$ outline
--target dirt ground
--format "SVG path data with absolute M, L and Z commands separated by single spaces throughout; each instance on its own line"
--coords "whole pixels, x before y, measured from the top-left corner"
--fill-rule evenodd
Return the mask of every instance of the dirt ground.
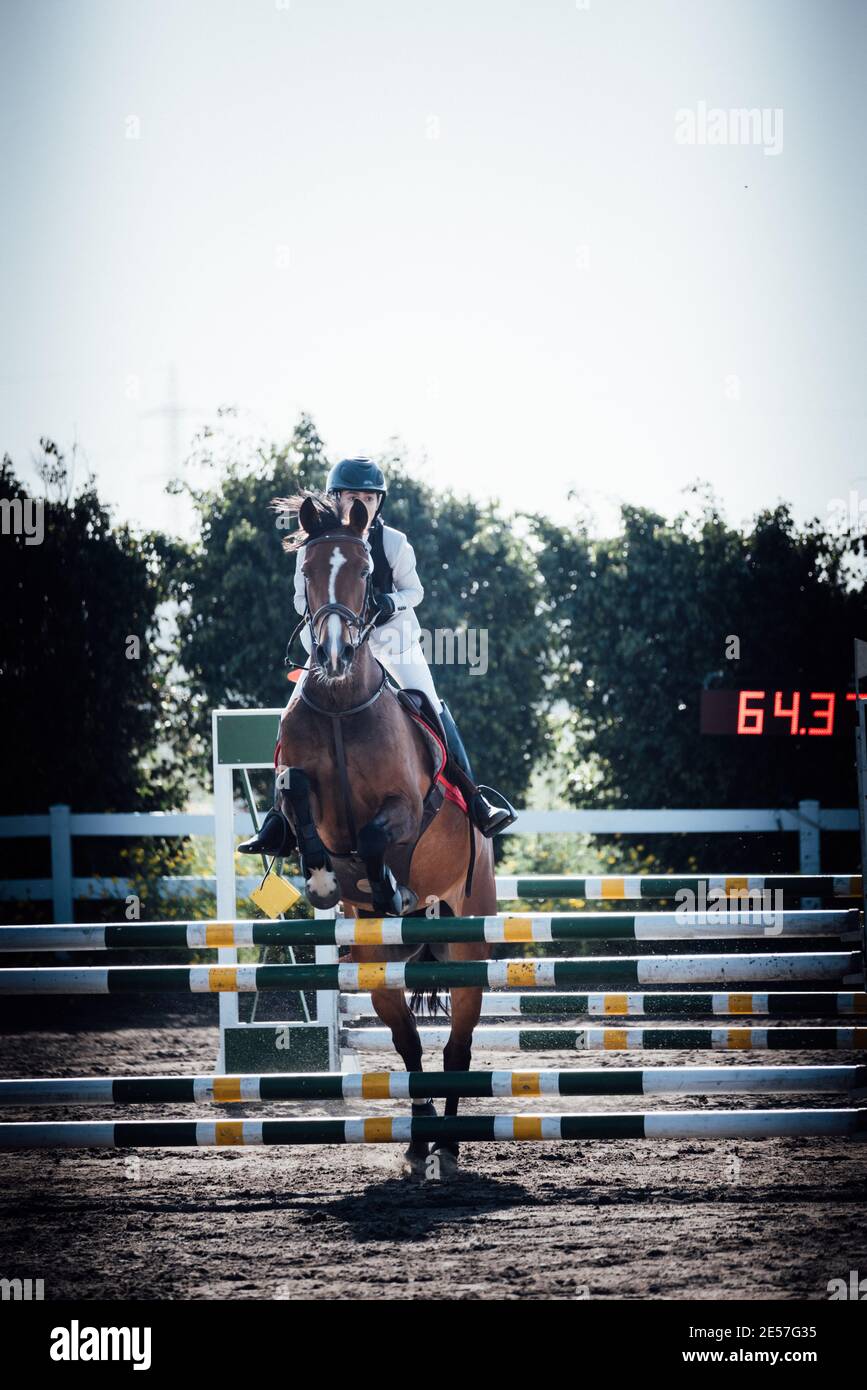
M 302 1299 L 826 1299 L 828 1280 L 867 1272 L 867 1232 L 862 1215 L 867 1186 L 867 1144 L 833 1140 L 668 1141 L 472 1145 L 462 1148 L 462 1172 L 454 1181 L 411 1184 L 401 1177 L 399 1146 L 60 1152 L 0 1154 L 0 1277 L 44 1278 L 46 1299 L 227 1300 Z M 10 1076 L 211 1072 L 218 1037 L 211 1018 L 174 1016 L 166 1027 L 164 1004 L 158 1027 L 137 1016 L 133 1027 L 112 1027 L 117 1014 L 78 1015 L 67 1031 L 35 1029 L 7 1016 L 0 1042 L 0 1074 Z M 538 1101 L 538 1110 L 763 1106 L 761 1098 L 671 1101 L 625 1097 Z M 192 1107 L 180 1106 L 4 1111 L 3 1119 L 189 1117 Z M 709 1055 L 653 1052 L 586 1057 L 587 1065 L 707 1064 Z M 561 1057 L 477 1053 L 478 1067 L 577 1065 Z M 305 1104 L 305 1114 L 388 1113 L 406 1108 L 395 1102 L 372 1105 Z M 804 1053 L 716 1057 L 716 1065 L 805 1062 Z M 474 1100 L 462 1106 L 491 1111 L 519 1107 L 502 1101 Z M 850 1063 L 860 1058 L 839 1053 L 810 1056 L 811 1062 Z M 301 1114 L 300 1104 L 268 1105 L 269 1116 Z M 231 1116 L 262 1117 L 266 1107 L 232 1107 Z M 812 1096 L 777 1102 L 796 1107 L 828 1103 Z M 380 1054 L 360 1058 L 363 1066 L 394 1065 Z M 197 1107 L 199 1119 L 215 1114 L 215 1107 Z

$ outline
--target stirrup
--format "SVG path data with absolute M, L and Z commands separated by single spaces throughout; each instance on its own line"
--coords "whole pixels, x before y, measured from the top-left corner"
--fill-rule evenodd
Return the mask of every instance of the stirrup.
M 473 822 L 485 838 L 490 838 L 506 829 L 516 821 L 518 813 L 505 796 L 498 790 L 484 784 L 479 784 L 470 806 Z M 484 793 L 492 793 L 502 804 L 492 803 Z

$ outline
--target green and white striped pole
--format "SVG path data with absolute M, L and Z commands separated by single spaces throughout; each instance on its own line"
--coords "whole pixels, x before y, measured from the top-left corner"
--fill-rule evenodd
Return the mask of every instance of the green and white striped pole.
M 491 915 L 487 917 L 350 919 L 333 918 L 263 921 L 90 924 L 56 926 L 0 927 L 0 952 L 58 951 L 132 949 L 197 949 L 317 945 L 409 945 L 484 941 L 493 944 L 543 943 L 600 940 L 731 940 L 839 937 L 859 939 L 859 912 L 853 908 L 798 912 L 672 912 Z
M 106 994 L 145 991 L 181 991 L 194 993 L 257 992 L 266 989 L 360 991 L 379 989 L 427 990 L 461 988 L 518 989 L 554 989 L 585 984 L 613 986 L 704 983 L 803 981 L 842 981 L 861 976 L 861 954 L 847 952 L 801 953 L 785 954 L 610 957 L 575 959 L 530 959 L 433 963 L 383 962 L 306 965 L 45 967 L 0 969 L 0 994 Z
M 580 1114 L 480 1115 L 448 1117 L 381 1116 L 372 1118 L 215 1121 L 37 1122 L 0 1124 L 0 1150 L 55 1148 L 238 1147 L 248 1146 L 433 1142 L 469 1142 L 668 1139 L 755 1139 L 789 1137 L 863 1137 L 867 1130 L 867 1111 L 848 1109 L 788 1110 L 744 1110 L 729 1111 L 651 1112 Z
M 492 1027 L 480 1026 L 473 1031 L 473 1049 L 518 1052 L 622 1050 L 837 1050 L 858 1051 L 867 1049 L 867 1028 L 796 1027 L 723 1027 L 713 1028 L 667 1027 L 636 1028 L 630 1027 L 569 1028 L 560 1026 L 529 1028 Z M 340 1030 L 342 1045 L 354 1052 L 394 1050 L 390 1029 L 374 1028 L 344 1028 Z M 418 1029 L 422 1046 L 429 1049 L 443 1049 L 450 1035 L 449 1027 L 423 1026 Z
M 852 1017 L 867 1019 L 867 992 L 764 992 L 562 993 L 541 992 L 526 994 L 504 991 L 496 994 L 483 994 L 481 1017 L 521 1017 L 532 1019 L 555 1016 L 634 1017 L 705 1017 L 722 1016 L 801 1018 Z M 376 1017 L 371 994 L 347 993 L 340 996 L 341 1017 L 345 1020 Z M 444 1017 L 439 1010 L 431 1020 Z
M 220 1076 L 87 1077 L 0 1080 L 0 1107 L 30 1106 L 260 1103 L 294 1101 L 365 1101 L 458 1098 L 526 1098 L 547 1096 L 766 1094 L 826 1093 L 844 1094 L 867 1087 L 867 1066 L 728 1066 L 717 1064 L 711 1067 L 589 1068 L 578 1070 L 317 1073 Z
M 756 875 L 702 875 L 692 876 L 614 875 L 577 877 L 566 875 L 497 876 L 497 899 L 512 900 L 571 897 L 587 900 L 631 900 L 675 898 L 678 893 L 687 892 L 697 897 L 722 894 L 735 900 L 771 892 L 793 898 L 810 897 L 857 898 L 861 896 L 861 875 Z

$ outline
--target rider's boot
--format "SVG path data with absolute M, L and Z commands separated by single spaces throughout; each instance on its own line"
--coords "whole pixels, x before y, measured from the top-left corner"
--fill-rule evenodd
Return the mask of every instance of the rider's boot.
M 466 790 L 470 816 L 473 822 L 485 837 L 489 838 L 513 824 L 518 814 L 504 796 L 493 788 L 486 787 L 485 790 L 493 791 L 505 804 L 500 807 L 491 803 L 476 782 L 464 744 L 448 706 L 443 701 L 440 716 L 446 736 L 449 754 L 468 782 Z
M 288 821 L 279 808 L 272 808 L 268 812 L 258 832 L 252 837 L 239 844 L 238 852 L 246 854 L 263 854 L 270 857 L 288 857 L 296 847 L 296 840 Z
M 289 857 L 297 847 L 297 840 L 287 819 L 280 808 L 279 803 L 270 809 L 256 834 L 238 846 L 238 852 L 248 854 L 262 854 L 273 857 Z M 294 683 L 290 704 L 298 697 L 301 683 L 300 679 Z M 278 796 L 275 789 L 275 801 Z

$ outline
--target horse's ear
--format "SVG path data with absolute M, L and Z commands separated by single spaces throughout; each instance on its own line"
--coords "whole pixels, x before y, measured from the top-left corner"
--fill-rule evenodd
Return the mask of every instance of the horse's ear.
M 319 512 L 312 498 L 306 496 L 299 509 L 298 516 L 300 525 L 309 538 L 318 533 L 321 529 L 322 524 Z
M 360 500 L 356 499 L 353 503 L 349 515 L 347 526 L 361 537 L 370 520 L 367 508 Z

